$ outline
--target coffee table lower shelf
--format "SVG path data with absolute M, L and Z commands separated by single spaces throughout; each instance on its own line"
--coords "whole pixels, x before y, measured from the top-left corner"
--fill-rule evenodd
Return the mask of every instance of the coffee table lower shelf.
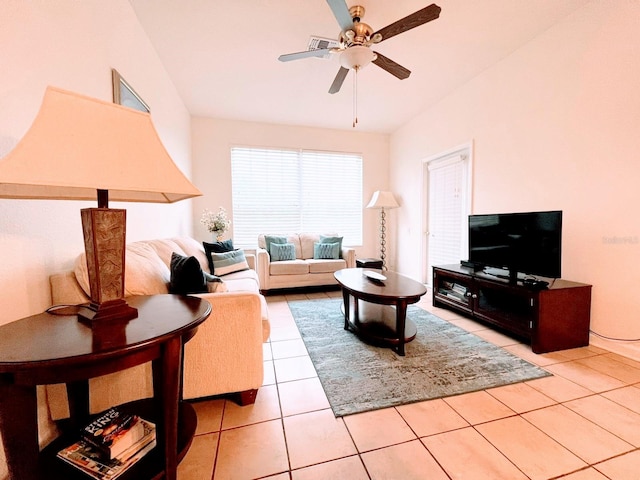
M 91 476 L 57 458 L 57 452 L 77 441 L 79 437 L 77 432 L 73 431 L 62 435 L 56 439 L 41 452 L 39 458 L 42 476 L 48 480 L 89 480 Z M 159 440 L 158 445 L 124 473 L 117 478 L 121 480 L 159 479 L 164 478 L 164 455 Z M 190 446 L 196 430 L 197 420 L 195 409 L 188 403 L 180 401 L 178 416 L 178 463 L 184 458 Z M 133 413 L 158 425 L 159 422 L 154 411 L 153 399 L 143 399 L 118 406 L 123 412 Z
M 396 330 L 396 308 L 389 305 L 374 304 L 363 300 L 358 300 L 358 315 L 356 316 L 355 307 L 355 300 L 352 296 L 349 303 L 350 308 L 348 325 L 349 329 L 364 341 L 373 345 L 382 346 L 397 346 L 401 343 Z M 416 324 L 410 319 L 406 317 L 405 322 L 405 328 L 404 343 L 407 343 L 415 339 L 417 332 Z M 344 315 L 344 303 L 340 308 Z M 355 322 L 354 318 L 359 318 Z

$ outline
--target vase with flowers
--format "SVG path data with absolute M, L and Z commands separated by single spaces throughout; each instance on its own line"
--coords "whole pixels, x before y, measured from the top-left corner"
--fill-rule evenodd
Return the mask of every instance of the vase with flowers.
M 200 221 L 200 223 L 206 227 L 209 232 L 213 234 L 215 240 L 221 241 L 225 232 L 231 227 L 231 221 L 228 217 L 226 211 L 223 207 L 219 207 L 218 211 L 214 213 L 206 208 L 203 212 Z

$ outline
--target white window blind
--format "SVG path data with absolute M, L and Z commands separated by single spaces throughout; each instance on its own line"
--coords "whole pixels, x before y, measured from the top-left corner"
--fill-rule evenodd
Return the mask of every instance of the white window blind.
M 292 150 L 235 147 L 231 149 L 233 210 L 233 242 L 239 246 L 256 246 L 258 234 L 272 233 L 333 232 L 343 236 L 345 245 L 362 245 L 362 156 L 353 154 Z

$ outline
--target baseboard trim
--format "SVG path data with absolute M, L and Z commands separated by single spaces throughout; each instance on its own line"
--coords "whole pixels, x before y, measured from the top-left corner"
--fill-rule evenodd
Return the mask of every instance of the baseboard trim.
M 636 361 L 640 361 L 640 341 L 618 341 L 605 339 L 592 333 L 590 336 L 590 345 L 608 350 L 609 351 L 618 354 Z

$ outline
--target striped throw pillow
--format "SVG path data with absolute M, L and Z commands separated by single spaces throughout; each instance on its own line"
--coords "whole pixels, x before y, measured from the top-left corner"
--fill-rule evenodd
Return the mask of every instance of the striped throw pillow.
M 217 276 L 221 276 L 240 271 L 249 269 L 243 250 L 234 250 L 234 251 L 222 253 L 212 253 L 213 268 L 214 268 L 213 274 Z

